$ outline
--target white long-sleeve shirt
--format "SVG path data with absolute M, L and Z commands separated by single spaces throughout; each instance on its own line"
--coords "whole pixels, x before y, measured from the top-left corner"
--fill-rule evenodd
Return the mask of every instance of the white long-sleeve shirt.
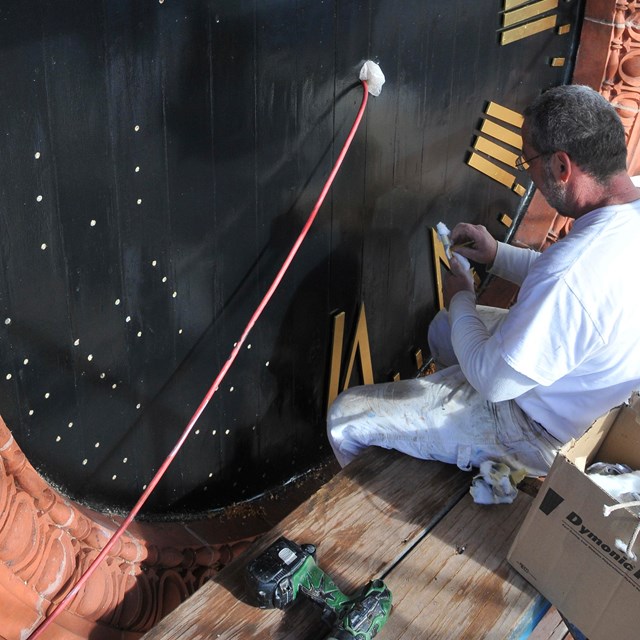
M 530 416 L 562 442 L 577 437 L 600 415 L 628 398 L 632 391 L 640 387 L 640 297 L 637 293 L 636 243 L 640 235 L 640 200 L 633 203 L 594 210 L 577 220 L 570 234 L 541 254 L 500 243 L 491 272 L 522 286 L 517 301 L 493 336 L 489 333 L 476 312 L 474 296 L 469 291 L 456 294 L 450 304 L 451 340 L 460 365 L 470 384 L 489 401 L 514 400 Z

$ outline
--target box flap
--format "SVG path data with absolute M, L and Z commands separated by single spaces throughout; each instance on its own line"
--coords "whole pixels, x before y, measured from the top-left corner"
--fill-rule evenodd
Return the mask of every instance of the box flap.
M 631 406 L 623 406 L 597 454 L 598 461 L 604 462 L 628 464 L 634 470 L 640 470 L 640 418 L 636 409 Z
M 637 640 L 640 626 L 640 609 L 637 605 L 640 592 L 640 562 L 619 550 L 615 543 L 616 539 L 629 540 L 637 524 L 637 518 L 626 510 L 617 511 L 606 519 L 603 514 L 603 505 L 615 502 L 562 454 L 556 458 L 515 539 L 507 556 L 510 564 L 592 640 Z M 572 453 L 582 460 L 592 457 L 580 438 L 570 449 L 578 448 Z M 600 423 L 587 440 L 592 442 L 607 432 L 607 424 Z
M 588 465 L 593 459 L 604 441 L 611 427 L 615 422 L 622 407 L 616 407 L 603 416 L 596 420 L 580 439 L 570 441 L 561 448 L 560 454 L 575 465 L 579 470 L 584 471 Z

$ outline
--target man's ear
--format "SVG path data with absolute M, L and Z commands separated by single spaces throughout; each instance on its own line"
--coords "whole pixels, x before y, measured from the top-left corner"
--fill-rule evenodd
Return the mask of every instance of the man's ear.
M 563 151 L 558 151 L 553 154 L 551 160 L 552 172 L 556 179 L 564 183 L 568 182 L 569 179 L 573 170 L 573 164 L 569 155 Z

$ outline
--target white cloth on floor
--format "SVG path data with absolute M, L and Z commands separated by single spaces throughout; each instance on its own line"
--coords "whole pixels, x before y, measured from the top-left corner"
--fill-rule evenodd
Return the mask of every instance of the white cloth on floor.
M 473 478 L 470 493 L 475 503 L 482 504 L 511 504 L 517 496 L 517 486 L 524 476 L 522 470 L 514 471 L 506 464 L 489 460 L 484 462 L 480 465 L 479 474 Z

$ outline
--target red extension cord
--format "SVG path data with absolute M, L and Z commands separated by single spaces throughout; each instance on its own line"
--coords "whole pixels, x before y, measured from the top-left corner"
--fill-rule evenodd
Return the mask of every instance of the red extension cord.
M 362 79 L 363 91 L 363 99 L 354 123 L 330 174 L 306 223 L 270 287 L 253 314 L 240 338 L 234 347 L 228 359 L 190 420 L 176 444 L 156 473 L 139 499 L 128 515 L 81 577 L 76 584 L 26 640 L 35 640 L 41 636 L 77 594 L 131 523 L 159 482 L 177 454 L 224 378 L 257 320 L 275 292 L 307 234 L 319 211 L 344 159 L 362 119 L 368 99 L 368 86 L 366 81 Z

